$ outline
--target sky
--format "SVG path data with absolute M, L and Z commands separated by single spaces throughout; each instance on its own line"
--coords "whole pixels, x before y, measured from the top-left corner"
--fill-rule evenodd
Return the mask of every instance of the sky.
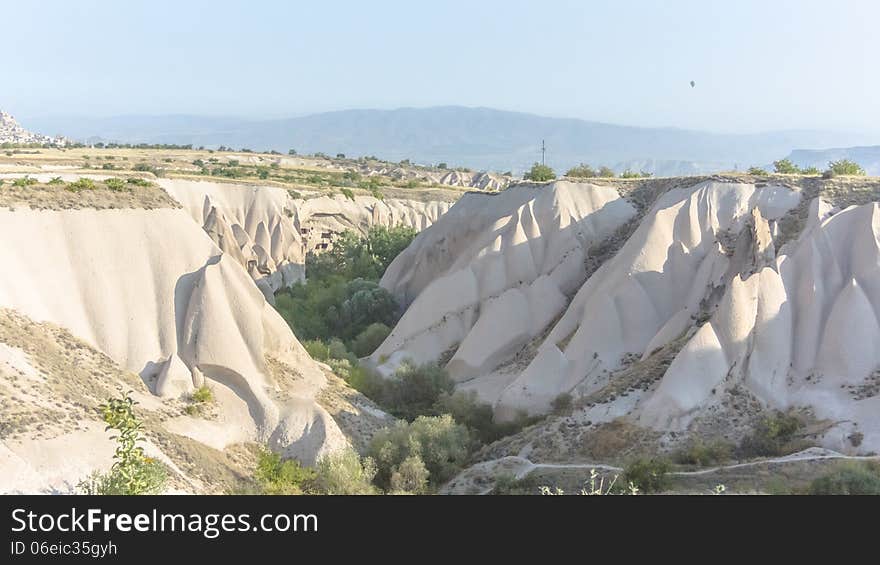
M 668 126 L 724 132 L 753 132 L 780 129 L 829 129 L 880 133 L 880 32 L 880 3 L 875 0 L 647 0 L 565 1 L 561 0 L 323 1 L 53 0 L 0 0 L 4 54 L 0 70 L 0 107 L 18 117 L 190 114 L 269 118 L 353 108 L 426 107 L 440 105 L 478 106 L 638 126 Z

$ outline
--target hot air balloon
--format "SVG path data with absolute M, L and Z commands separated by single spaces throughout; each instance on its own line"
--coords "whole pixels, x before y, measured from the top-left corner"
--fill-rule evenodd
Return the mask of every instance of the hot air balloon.
M 690 85 L 692 88 L 695 87 L 695 81 L 691 80 L 693 81 L 690 81 Z

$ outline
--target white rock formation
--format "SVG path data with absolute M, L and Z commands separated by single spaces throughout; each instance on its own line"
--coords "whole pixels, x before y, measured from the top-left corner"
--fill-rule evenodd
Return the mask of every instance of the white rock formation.
M 333 419 L 313 400 L 325 381 L 322 373 L 238 263 L 220 250 L 186 212 L 180 209 L 136 210 L 78 210 L 40 211 L 0 209 L 0 263 L 10 276 L 0 277 L 0 306 L 16 310 L 36 321 L 48 321 L 59 324 L 109 356 L 121 366 L 140 375 L 155 394 L 174 398 L 207 380 L 215 391 L 221 412 L 218 420 L 209 421 L 183 416 L 168 426 L 172 430 L 218 449 L 240 441 L 265 441 L 304 461 L 314 461 L 318 455 L 346 444 Z M 272 362 L 296 368 L 295 384 L 281 381 L 269 368 Z
M 627 354 L 641 357 L 681 335 L 698 315 L 706 302 L 717 301 L 715 289 L 723 287 L 733 274 L 742 271 L 749 257 L 729 257 L 720 243 L 728 233 L 737 236 L 757 209 L 763 218 L 776 220 L 799 202 L 799 193 L 783 187 L 770 186 L 760 189 L 748 184 L 705 182 L 694 187 L 675 189 L 662 195 L 618 253 L 600 267 L 580 289 L 562 317 L 542 344 L 534 360 L 503 392 L 497 402 L 496 413 L 501 418 L 510 418 L 519 410 L 535 413 L 547 412 L 554 398 L 577 387 L 580 394 L 589 394 L 608 382 L 610 372 L 620 368 Z M 760 237 L 767 237 L 763 227 Z
M 420 363 L 435 360 L 448 350 L 455 351 L 447 367 L 456 379 L 465 380 L 488 372 L 544 330 L 567 305 L 567 297 L 586 277 L 586 254 L 592 245 L 601 241 L 636 213 L 614 188 L 559 182 L 544 186 L 526 185 L 513 187 L 497 195 L 466 194 L 437 223 L 423 233 L 393 262 L 380 283 L 405 304 L 412 303 L 391 334 L 371 357 L 382 373 L 389 374 L 406 358 Z
M 725 390 L 741 385 L 772 408 L 812 407 L 817 417 L 837 424 L 826 437 L 828 447 L 846 449 L 845 438 L 856 432 L 864 436 L 860 446 L 867 451 L 880 449 L 880 323 L 880 243 L 880 207 L 875 203 L 845 209 L 829 217 L 828 206 L 816 199 L 812 204 L 808 226 L 774 263 L 742 280 L 735 278 L 715 315 L 697 331 L 674 360 L 654 394 L 646 400 L 638 412 L 642 422 L 660 429 L 684 429 L 691 420 L 719 402 Z
M 430 225 L 450 207 L 447 202 L 425 202 L 390 199 L 382 200 L 369 196 L 355 196 L 353 201 L 341 195 L 294 198 L 285 190 L 279 187 L 169 179 L 159 179 L 159 184 L 186 209 L 191 216 L 205 229 L 220 249 L 244 266 L 270 301 L 275 291 L 304 279 L 304 255 L 309 251 L 320 251 L 329 248 L 337 235 L 347 230 L 365 233 L 373 225 L 406 225 L 420 230 Z

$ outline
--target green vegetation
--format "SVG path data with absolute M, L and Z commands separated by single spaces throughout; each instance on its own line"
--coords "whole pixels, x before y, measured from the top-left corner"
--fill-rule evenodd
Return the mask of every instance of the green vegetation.
M 605 178 L 611 178 L 615 176 L 614 171 L 610 168 L 606 166 L 601 166 L 598 171 L 597 176 Z
M 761 167 L 753 166 L 748 169 L 747 172 L 748 174 L 758 176 L 765 176 L 769 175 L 769 172 Z
M 142 178 L 136 177 L 132 177 L 127 179 L 127 184 L 144 187 L 149 187 L 154 184 L 148 180 Z
M 809 487 L 809 493 L 815 495 L 880 495 L 880 464 L 873 462 L 867 463 L 846 463 L 841 465 L 835 470 L 814 480 Z
M 555 172 L 548 166 L 540 164 L 536 162 L 524 176 L 524 179 L 539 182 L 544 182 L 552 180 L 556 178 Z
M 684 449 L 677 453 L 675 459 L 677 463 L 688 465 L 707 466 L 720 465 L 726 462 L 732 457 L 734 446 L 729 443 L 720 440 L 707 443 L 697 440 Z
M 774 172 L 782 174 L 800 174 L 801 172 L 800 168 L 791 162 L 789 159 L 786 158 L 773 162 Z
M 805 168 L 801 171 L 801 174 L 809 176 L 818 176 L 822 174 L 822 170 L 821 172 L 817 167 L 813 166 Z
M 844 175 L 863 176 L 866 174 L 863 168 L 859 164 L 847 159 L 840 159 L 842 160 L 833 161 L 829 163 L 827 172 L 832 176 Z
M 54 177 L 46 184 L 53 185 L 60 185 L 64 184 L 63 178 L 59 177 Z
M 12 186 L 17 187 L 27 187 L 38 183 L 39 182 L 35 179 L 27 175 L 23 177 L 17 178 L 12 182 Z
M 66 186 L 66 189 L 75 192 L 79 192 L 83 190 L 95 190 L 97 186 L 94 181 L 88 178 L 79 178 L 77 181 L 70 183 Z
M 376 434 L 370 444 L 369 452 L 377 467 L 376 481 L 381 488 L 391 490 L 393 485 L 399 488 L 406 486 L 409 492 L 419 492 L 428 485 L 436 486 L 450 479 L 468 460 L 473 439 L 466 427 L 455 422 L 450 415 L 433 417 L 421 416 L 410 423 L 402 421 Z
M 752 434 L 744 438 L 736 451 L 738 456 L 742 458 L 749 458 L 767 456 L 780 456 L 790 454 L 806 446 L 802 441 L 798 441 L 798 434 L 805 425 L 797 415 L 776 412 L 761 419 L 755 427 Z
M 620 176 L 620 178 L 647 178 L 652 176 L 652 173 L 644 171 L 635 172 L 629 170 L 625 170 Z
M 316 475 L 314 470 L 303 466 L 297 461 L 293 459 L 282 459 L 281 455 L 265 448 L 260 453 L 254 478 L 261 494 L 280 495 L 303 494 L 308 483 L 314 479 Z
M 654 493 L 661 492 L 667 488 L 669 483 L 668 475 L 670 468 L 669 462 L 663 459 L 652 459 L 640 458 L 627 465 L 624 470 L 623 476 L 627 483 L 634 486 L 640 491 L 647 493 Z
M 565 174 L 566 177 L 577 178 L 593 178 L 597 176 L 597 172 L 590 166 L 586 164 L 581 164 L 568 170 Z
M 194 390 L 190 397 L 193 402 L 202 404 L 209 403 L 214 401 L 214 395 L 212 390 L 208 385 L 203 385 L 198 388 Z
M 361 495 L 378 494 L 378 490 L 372 483 L 378 471 L 374 462 L 370 457 L 362 458 L 350 447 L 327 455 L 320 459 L 316 466 L 316 475 L 310 484 L 310 492 L 331 495 Z
M 391 332 L 391 328 L 384 323 L 376 322 L 369 325 L 352 340 L 351 345 L 352 352 L 358 357 L 364 357 L 370 354 L 378 348 Z
M 117 447 L 113 457 L 115 462 L 107 474 L 95 473 L 79 484 L 79 489 L 86 494 L 109 495 L 139 495 L 160 493 L 164 489 L 168 476 L 165 466 L 160 462 L 145 455 L 143 448 L 136 444 L 145 440 L 141 435 L 142 423 L 135 414 L 133 408 L 136 403 L 129 395 L 119 398 L 112 398 L 100 406 L 101 415 L 107 426 L 107 430 L 114 429 L 119 433 L 115 436 Z
M 126 189 L 126 183 L 124 180 L 117 178 L 111 178 L 104 181 L 104 185 L 109 189 L 113 191 L 121 191 Z

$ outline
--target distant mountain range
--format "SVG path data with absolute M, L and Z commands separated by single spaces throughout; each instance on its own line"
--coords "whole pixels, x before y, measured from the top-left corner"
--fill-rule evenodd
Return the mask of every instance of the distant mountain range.
M 825 169 L 830 161 L 846 159 L 859 163 L 864 168 L 868 175 L 875 176 L 880 176 L 880 145 L 868 146 L 814 150 L 800 149 L 793 151 L 788 158 L 795 164 L 802 167 L 809 167 L 814 166 L 820 169 Z
M 541 159 L 541 141 L 546 141 L 546 163 L 560 171 L 582 162 L 595 166 L 607 165 L 617 169 L 645 170 L 663 175 L 705 172 L 767 164 L 797 149 L 816 149 L 877 143 L 880 139 L 862 134 L 822 131 L 780 131 L 752 134 L 720 134 L 672 128 L 642 128 L 489 109 L 450 106 L 388 110 L 350 110 L 322 113 L 288 119 L 252 120 L 181 115 L 157 116 L 124 116 L 109 118 L 32 118 L 25 124 L 33 130 L 59 132 L 77 140 L 143 143 L 173 143 L 212 147 L 221 145 L 287 152 L 291 147 L 302 153 L 320 152 L 353 156 L 372 155 L 394 161 L 405 159 L 424 164 L 444 162 L 486 170 L 520 172 Z

